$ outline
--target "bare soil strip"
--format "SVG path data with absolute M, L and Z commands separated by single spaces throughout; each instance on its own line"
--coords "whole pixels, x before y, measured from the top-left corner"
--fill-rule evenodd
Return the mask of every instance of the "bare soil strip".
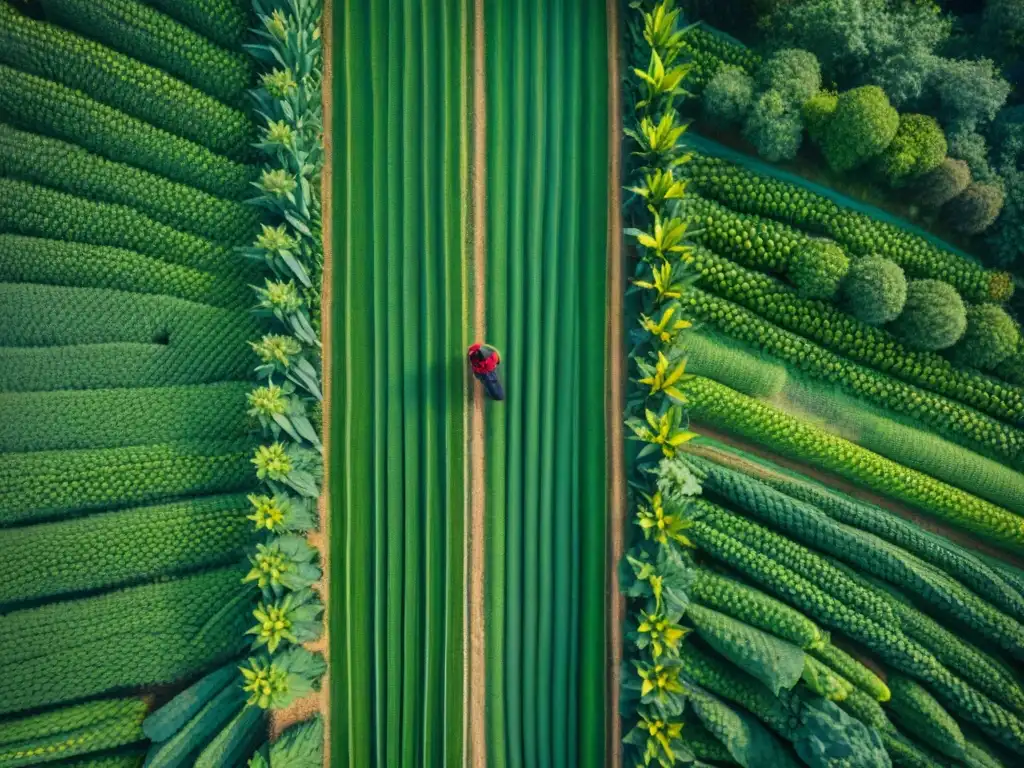
M 618 0 L 606 0 L 608 37 L 609 179 L 607 250 L 607 304 L 606 349 L 609 382 L 605 410 L 606 418 L 607 484 L 607 542 L 606 583 L 608 606 L 606 700 L 606 765 L 610 768 L 620 768 L 622 761 L 622 736 L 619 706 L 624 637 L 625 600 L 619 588 L 616 568 L 624 555 L 627 510 L 625 477 L 623 424 L 625 367 L 623 341 L 624 269 L 622 245 L 621 198 L 621 109 L 620 98 Z
M 481 392 L 467 368 L 465 375 L 467 401 L 471 403 L 469 414 L 469 443 L 467 495 L 465 504 L 467 556 L 467 619 L 464 712 L 466 735 L 467 764 L 472 768 L 483 768 L 487 763 L 486 734 L 486 706 L 485 549 L 486 545 L 484 401 Z M 471 330 L 475 341 L 485 340 L 486 254 L 486 75 L 484 53 L 484 0 L 474 0 L 472 26 L 473 53 L 471 127 L 471 195 L 469 228 L 472 248 L 467 267 L 471 281 L 464 280 L 463 285 L 472 286 L 470 298 L 472 317 Z

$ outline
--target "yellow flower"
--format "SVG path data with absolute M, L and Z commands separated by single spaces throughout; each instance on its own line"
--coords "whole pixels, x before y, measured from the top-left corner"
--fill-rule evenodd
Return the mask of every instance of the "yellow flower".
M 299 245 L 296 239 L 289 235 L 284 224 L 275 228 L 264 224 L 261 233 L 257 238 L 256 243 L 257 247 L 268 251 L 293 250 Z
M 689 630 L 677 624 L 671 623 L 664 614 L 641 612 L 641 621 L 637 629 L 640 633 L 649 635 L 654 658 L 658 658 L 667 651 L 673 651 L 677 650 L 680 640 L 686 635 Z
M 675 408 L 671 408 L 660 417 L 648 409 L 645 413 L 646 422 L 649 429 L 634 429 L 638 437 L 650 443 L 660 446 L 666 458 L 674 458 L 677 448 L 697 436 L 696 433 L 678 429 L 676 427 L 678 416 Z
M 283 506 L 277 497 L 272 498 L 266 495 L 260 495 L 250 494 L 248 499 L 254 508 L 254 513 L 246 517 L 256 524 L 257 529 L 272 531 L 283 526 L 285 517 Z
M 641 187 L 627 187 L 628 190 L 645 198 L 650 206 L 657 207 L 669 199 L 683 199 L 688 182 L 675 179 L 671 170 L 658 169 L 652 174 L 645 175 L 645 184 Z
M 287 36 L 287 23 L 286 18 L 279 9 L 276 9 L 271 16 L 265 22 L 268 29 L 271 33 L 280 40 L 284 41 Z
M 294 191 L 297 185 L 295 177 L 283 169 L 263 170 L 259 184 L 264 191 L 277 197 L 285 197 Z
M 244 679 L 243 691 L 249 694 L 248 704 L 258 706 L 263 709 L 267 709 L 273 706 L 276 697 L 285 694 L 288 688 L 287 673 L 268 661 L 258 658 L 249 660 L 250 667 L 239 667 Z
M 657 664 L 649 666 L 642 666 L 637 670 L 642 680 L 641 697 L 653 693 L 660 699 L 671 693 L 682 693 L 684 690 L 678 680 L 679 668 L 666 666 L 661 664 Z
M 653 234 L 640 231 L 635 232 L 635 236 L 638 242 L 645 247 L 655 252 L 658 257 L 667 260 L 668 254 L 677 253 L 685 260 L 689 260 L 691 248 L 683 243 L 688 227 L 687 223 L 678 218 L 672 218 L 666 221 L 662 220 L 659 214 L 655 211 Z
M 667 545 L 670 540 L 685 546 L 693 546 L 691 541 L 681 532 L 692 526 L 692 522 L 677 514 L 666 514 L 663 504 L 662 497 L 660 491 L 651 496 L 644 495 L 650 506 L 640 506 L 637 513 L 638 523 L 644 533 L 646 539 L 652 539 L 662 545 Z
M 666 261 L 659 267 L 652 267 L 652 273 L 653 281 L 635 281 L 636 286 L 656 291 L 658 303 L 671 299 L 679 299 L 682 295 L 682 284 L 674 279 L 673 270 L 673 265 Z
M 298 85 L 293 76 L 292 71 L 285 69 L 276 69 L 269 73 L 264 73 L 261 78 L 262 84 L 273 97 L 279 99 L 285 98 L 293 92 L 297 90 Z
M 663 343 L 670 344 L 677 333 L 682 330 L 692 327 L 692 322 L 685 320 L 671 321 L 676 310 L 674 306 L 665 310 L 660 320 L 656 321 L 641 313 L 641 327 L 650 333 Z
M 286 368 L 290 366 L 291 358 L 301 353 L 301 345 L 297 340 L 289 336 L 267 334 L 258 342 L 250 342 L 250 344 L 263 363 L 277 362 Z
M 685 372 L 686 359 L 682 359 L 675 367 L 670 369 L 670 363 L 666 356 L 659 350 L 657 362 L 653 368 L 642 362 L 642 370 L 649 375 L 639 380 L 639 384 L 646 384 L 649 388 L 649 396 L 653 396 L 659 393 L 663 393 L 682 403 L 686 403 L 686 397 L 675 385 L 679 382 L 686 379 Z
M 257 388 L 246 395 L 250 406 L 249 414 L 253 416 L 263 416 L 271 419 L 274 415 L 284 414 L 287 409 L 287 403 L 283 396 L 282 388 L 272 384 Z
M 287 454 L 284 446 L 278 441 L 268 446 L 258 446 L 251 462 L 257 467 L 257 475 L 258 479 L 284 480 L 292 470 L 291 459 Z

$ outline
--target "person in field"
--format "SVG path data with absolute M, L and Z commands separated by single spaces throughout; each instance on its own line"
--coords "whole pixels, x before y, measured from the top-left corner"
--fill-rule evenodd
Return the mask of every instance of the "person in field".
M 468 359 L 474 375 L 483 385 L 489 398 L 500 401 L 505 399 L 504 390 L 497 373 L 497 368 L 500 363 L 500 356 L 498 350 L 492 346 L 480 343 L 475 343 L 468 349 Z

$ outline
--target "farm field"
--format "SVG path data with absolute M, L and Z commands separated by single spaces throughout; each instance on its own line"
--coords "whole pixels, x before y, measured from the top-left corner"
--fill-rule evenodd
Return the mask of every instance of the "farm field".
M 1016 0 L 564 0 L 0 0 L 0 555 L 7 567 L 0 588 L 0 767 L 111 768 L 509 767 L 1014 768 L 1024 763 L 1024 89 L 1024 15 Z
M 695 25 L 670 3 L 638 3 L 627 25 L 626 147 L 631 151 L 625 232 L 632 256 L 625 324 L 630 333 L 626 424 L 636 445 L 626 453 L 633 487 L 622 580 L 627 610 L 622 714 L 626 723 L 624 764 L 780 766 L 1012 766 L 1022 761 L 1022 510 L 1020 328 L 1016 314 L 1014 264 L 996 246 L 1005 242 L 1010 190 L 1006 178 L 970 182 L 981 161 L 964 163 L 948 117 L 953 101 L 906 95 L 870 67 L 884 65 L 843 48 L 843 28 L 833 50 L 819 47 L 830 2 L 811 0 L 764 12 L 756 30 L 742 29 L 754 48 L 708 25 Z M 928 23 L 914 9 L 883 10 L 883 4 L 855 3 L 874 22 Z M 935 67 L 969 66 L 936 52 Z M 991 202 L 988 211 L 971 207 L 971 197 Z

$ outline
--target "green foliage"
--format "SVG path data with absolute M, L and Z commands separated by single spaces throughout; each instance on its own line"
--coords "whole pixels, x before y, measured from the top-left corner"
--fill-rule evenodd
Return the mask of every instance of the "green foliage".
M 894 729 L 879 732 L 885 745 L 886 750 L 892 761 L 892 765 L 898 768 L 946 768 L 943 764 L 935 760 L 927 753 L 904 736 Z
M 928 692 L 917 683 L 901 675 L 894 675 L 889 678 L 893 696 L 889 706 L 897 720 L 897 724 L 905 731 L 917 737 L 937 750 L 955 759 L 963 759 L 967 747 L 962 733 L 956 722 Z
M 821 72 L 817 58 L 814 54 L 804 50 L 791 48 L 777 51 L 767 58 L 757 71 L 757 80 L 758 88 L 763 91 L 773 90 L 778 92 L 786 102 L 799 108 L 821 89 Z
M 904 343 L 916 349 L 934 351 L 951 347 L 963 336 L 967 326 L 966 308 L 957 291 L 947 283 L 937 280 L 911 280 L 907 286 L 907 297 L 903 311 L 898 318 L 889 325 L 891 332 Z
M 842 301 L 844 309 L 862 322 L 874 326 L 884 325 L 899 316 L 906 302 L 907 283 L 904 271 L 897 263 L 883 257 L 870 256 L 854 260 L 842 285 Z
M 821 646 L 827 642 L 827 635 L 812 621 L 799 612 L 766 594 L 752 587 L 705 569 L 699 569 L 695 574 L 687 594 L 694 603 L 711 608 L 752 626 L 773 634 L 805 650 Z
M 277 740 L 269 746 L 269 758 L 263 763 L 269 768 L 320 768 L 323 761 L 323 745 L 324 731 L 322 718 L 318 715 L 309 720 L 294 725 L 284 731 Z
M 882 90 L 875 86 L 864 86 L 839 94 L 836 109 L 825 130 L 822 149 L 829 164 L 835 171 L 849 171 L 882 153 L 894 139 L 899 125 L 899 116 Z
M 204 271 L 233 277 L 252 276 L 254 271 L 228 247 L 179 231 L 150 219 L 127 206 L 96 202 L 20 181 L 0 178 L 0 229 L 17 234 L 124 248 L 172 263 Z
M 127 293 L 119 291 L 20 284 L 0 284 L 0 300 L 8 322 L 0 326 L 0 391 L 32 391 L 118 387 L 141 387 L 237 380 L 248 376 L 253 357 L 245 342 L 258 335 L 259 326 L 252 314 L 193 303 L 169 297 Z M 73 314 L 64 310 L 69 306 L 76 307 Z
M 811 649 L 810 653 L 820 661 L 844 677 L 875 700 L 881 702 L 887 702 L 892 695 L 886 684 L 873 672 L 854 657 L 829 642 L 819 648 Z
M 172 297 L 210 306 L 237 307 L 243 297 L 251 294 L 251 287 L 244 281 L 245 273 L 233 275 L 211 273 L 171 263 L 135 252 L 108 246 L 98 246 L 10 234 L 0 234 L 0 283 L 28 283 L 79 288 L 99 288 Z
M 860 212 L 843 208 L 830 199 L 795 184 L 764 176 L 719 158 L 697 155 L 683 168 L 693 190 L 704 197 L 715 200 L 735 212 L 769 217 L 804 231 L 831 238 L 842 246 L 850 256 L 883 256 L 899 264 L 910 278 L 927 278 L 940 279 L 953 285 L 968 302 L 1005 301 L 1013 294 L 1013 284 L 1008 274 L 985 269 L 981 266 L 890 223 L 873 219 Z
M 253 80 L 252 59 L 241 51 L 224 49 L 161 12 L 136 0 L 105 0 L 101 3 L 84 0 L 41 0 L 48 19 L 140 61 L 163 70 L 211 96 L 228 104 L 241 106 L 245 90 Z
M 1024 172 L 1018 170 L 1014 167 L 1005 167 L 1001 170 L 1005 191 L 1005 197 L 1003 209 L 994 225 L 987 230 L 985 241 L 991 253 L 994 263 L 1004 266 L 1008 266 L 1021 263 L 1021 256 L 1024 252 L 1024 241 L 1018 236 L 1024 225 Z
M 152 742 L 164 742 L 171 738 L 218 694 L 238 679 L 236 663 L 232 661 L 216 670 L 202 677 L 186 689 L 180 692 L 148 716 L 143 723 L 143 732 Z
M 739 304 L 765 319 L 848 358 L 972 407 L 1008 423 L 1020 423 L 1024 417 L 1024 392 L 973 372 L 959 369 L 937 354 L 908 349 L 897 342 L 885 331 L 868 326 L 845 314 L 837 308 L 823 302 L 799 298 L 793 289 L 770 277 L 738 266 L 723 258 L 703 249 L 695 249 L 691 263 L 700 275 L 700 285 L 717 296 Z M 858 280 L 861 264 L 877 261 L 870 258 L 854 260 L 842 290 L 845 294 L 851 280 Z M 745 380 L 755 381 L 758 372 L 751 368 Z M 700 366 L 702 358 L 699 349 L 695 355 Z M 687 350 L 694 345 L 687 336 Z M 715 378 L 709 367 L 708 378 Z M 745 392 L 760 397 L 757 391 Z
M 934 208 L 939 208 L 957 196 L 967 188 L 971 181 L 971 174 L 969 166 L 965 161 L 947 157 L 933 170 L 923 175 L 914 182 L 915 195 L 918 202 L 925 207 Z
M 1004 201 L 1004 194 L 1001 188 L 997 186 L 975 182 L 946 204 L 943 209 L 951 226 L 962 233 L 972 235 L 981 233 L 990 227 L 998 217 L 1002 209 Z
M 822 142 L 826 134 L 827 127 L 835 112 L 838 102 L 838 92 L 826 90 L 820 90 L 805 100 L 801 108 L 801 113 L 810 138 L 818 145 Z
M 147 389 L 117 389 L 20 393 L 0 393 L 0 407 L 6 416 L 0 426 L 0 452 L 20 452 L 122 447 L 190 439 L 231 440 L 243 439 L 247 435 L 244 398 L 248 382 L 225 382 L 213 384 Z
M 6 176 L 82 197 L 97 203 L 113 203 L 133 208 L 154 221 L 214 242 L 235 245 L 247 242 L 258 233 L 259 210 L 243 203 L 221 199 L 195 188 L 121 162 L 113 162 L 76 145 L 19 130 L 0 124 L 0 171 Z
M 744 474 L 701 459 L 697 465 L 705 474 L 704 489 L 763 521 L 774 530 L 820 552 L 830 554 L 856 567 L 861 573 L 874 575 L 894 585 L 908 589 L 934 612 L 971 629 L 972 633 L 982 637 L 1016 656 L 1024 658 L 1024 627 L 1014 620 L 997 611 L 954 580 L 904 551 L 870 534 L 850 528 L 833 520 L 813 506 L 787 496 Z M 796 565 L 788 565 L 796 572 L 818 583 L 827 583 Z M 866 607 L 864 612 L 882 622 L 883 613 Z M 856 604 L 852 598 L 845 601 L 851 605 Z
M 896 188 L 905 185 L 909 180 L 933 170 L 944 161 L 948 148 L 945 135 L 938 123 L 933 117 L 910 113 L 900 115 L 899 126 L 893 140 L 879 158 L 880 169 L 887 181 Z
M 253 168 L 233 161 L 200 145 L 174 135 L 95 100 L 79 91 L 0 64 L 0 114 L 12 125 L 78 145 L 89 151 L 113 161 L 125 163 L 230 200 L 240 200 L 251 192 L 250 182 L 255 178 Z
M 994 370 L 1015 352 L 1022 341 L 1020 330 L 1016 323 L 1001 307 L 991 304 L 972 305 L 967 308 L 967 328 L 962 338 L 951 350 L 954 360 L 959 364 L 982 369 Z
M 1024 598 L 1005 583 L 997 570 L 984 562 L 974 553 L 887 510 L 856 499 L 824 486 L 773 472 L 757 475 L 760 479 L 792 497 L 808 502 L 835 519 L 845 524 L 870 533 L 909 552 L 936 567 L 1018 620 L 1024 620 Z
M 242 112 L 229 108 L 162 71 L 56 26 L 33 20 L 15 11 L 5 0 L 0 6 L 0 62 L 77 90 L 126 114 L 237 160 L 244 160 L 250 152 L 250 145 L 255 137 L 252 124 Z
M 154 741 L 148 752 L 146 765 L 155 768 L 175 768 L 193 764 L 198 752 L 228 723 L 244 708 L 245 695 L 238 683 L 238 667 L 232 664 L 230 681 L 225 684 L 220 681 L 219 670 L 199 682 L 210 684 L 197 691 L 195 685 L 185 691 L 155 713 L 158 716 L 170 709 L 171 719 L 177 722 L 167 724 L 177 726 L 173 730 L 169 727 L 159 734 L 162 738 Z M 152 715 L 143 725 L 145 731 L 152 720 Z
M 876 700 L 859 688 L 854 687 L 843 701 L 838 703 L 843 710 L 866 725 L 881 732 L 892 727 L 883 709 Z
M 869 768 L 885 764 L 886 754 L 879 734 L 848 715 L 831 701 L 804 697 L 801 712 L 801 727 L 794 742 L 797 754 L 811 768 L 831 768 L 838 759 L 850 767 Z
M 831 300 L 835 297 L 850 267 L 850 261 L 842 249 L 834 243 L 826 240 L 812 240 L 794 252 L 788 265 L 787 274 L 797 289 L 797 293 L 803 298 Z
M 206 494 L 243 490 L 252 483 L 250 441 L 229 442 L 201 441 L 121 448 L 6 454 L 0 478 L 0 526 L 60 518 L 79 512 L 159 501 L 173 496 Z
M 976 130 L 971 129 L 961 126 L 955 126 L 947 130 L 948 151 L 950 156 L 965 161 L 970 169 L 973 180 L 988 184 L 999 182 L 989 162 L 989 148 L 985 137 Z
M 925 475 L 906 468 L 839 438 L 707 379 L 693 376 L 683 387 L 690 400 L 691 417 L 697 422 L 742 436 L 779 453 L 834 472 L 934 516 L 971 531 L 989 540 L 1019 551 L 1024 550 L 1024 534 L 1019 516 Z
M 832 383 L 854 396 L 859 397 L 881 408 L 903 414 L 918 423 L 923 424 L 950 440 L 990 456 L 1013 462 L 1020 460 L 1024 449 L 1024 432 L 964 406 L 847 360 L 800 337 L 763 320 L 748 310 L 694 288 L 687 290 L 683 307 L 684 317 L 704 323 L 718 331 L 757 348 L 799 368 L 812 378 Z
M 803 124 L 799 109 L 789 102 L 780 91 L 770 90 L 765 92 L 756 99 L 746 119 L 743 131 L 743 135 L 755 148 L 760 156 L 771 162 L 777 162 L 794 158 L 799 150 L 803 137 Z
M 993 120 L 1010 93 L 1011 87 L 990 59 L 967 60 L 951 59 L 939 59 L 936 63 L 931 90 L 938 105 L 938 116 L 945 125 L 962 127 L 972 130 L 979 125 Z
M 73 706 L 12 720 L 8 719 L 0 727 L 0 764 L 6 768 L 29 766 L 107 749 L 116 748 L 144 740 L 141 724 L 148 708 L 147 703 L 141 698 L 121 698 L 96 700 Z
M 253 541 L 252 525 L 246 516 L 250 510 L 245 495 L 224 495 L 89 515 L 78 519 L 14 528 L 3 533 L 7 562 L 11 563 L 0 586 L 0 605 L 122 586 L 145 580 L 237 562 L 243 549 Z
M 217 43 L 229 49 L 237 49 L 246 41 L 250 30 L 251 18 L 251 6 L 249 0 L 146 0 L 147 4 L 155 7 Z
M 240 583 L 244 570 L 233 566 L 169 581 L 8 613 L 0 618 L 0 629 L 9 642 L 0 671 L 0 713 L 6 714 L 94 695 L 114 689 L 175 682 L 226 659 L 240 650 L 250 607 L 246 592 Z
M 804 660 L 804 667 L 802 679 L 808 688 L 815 694 L 831 701 L 840 702 L 848 698 L 854 687 L 852 683 L 812 656 L 807 655 Z
M 784 365 L 773 362 L 747 347 L 723 336 L 692 332 L 687 334 L 681 346 L 685 353 L 688 372 L 721 381 L 727 377 L 731 386 L 744 393 L 756 397 L 772 397 L 782 392 L 788 378 L 788 373 Z
M 735 665 L 765 684 L 777 696 L 779 691 L 793 688 L 804 673 L 805 655 L 799 647 L 724 614 L 694 603 L 687 607 L 686 617 L 694 625 L 697 635 L 712 648 Z
M 703 92 L 703 109 L 707 118 L 721 125 L 730 125 L 742 123 L 749 111 L 753 100 L 753 80 L 745 71 L 735 67 L 725 67 L 709 81 Z

